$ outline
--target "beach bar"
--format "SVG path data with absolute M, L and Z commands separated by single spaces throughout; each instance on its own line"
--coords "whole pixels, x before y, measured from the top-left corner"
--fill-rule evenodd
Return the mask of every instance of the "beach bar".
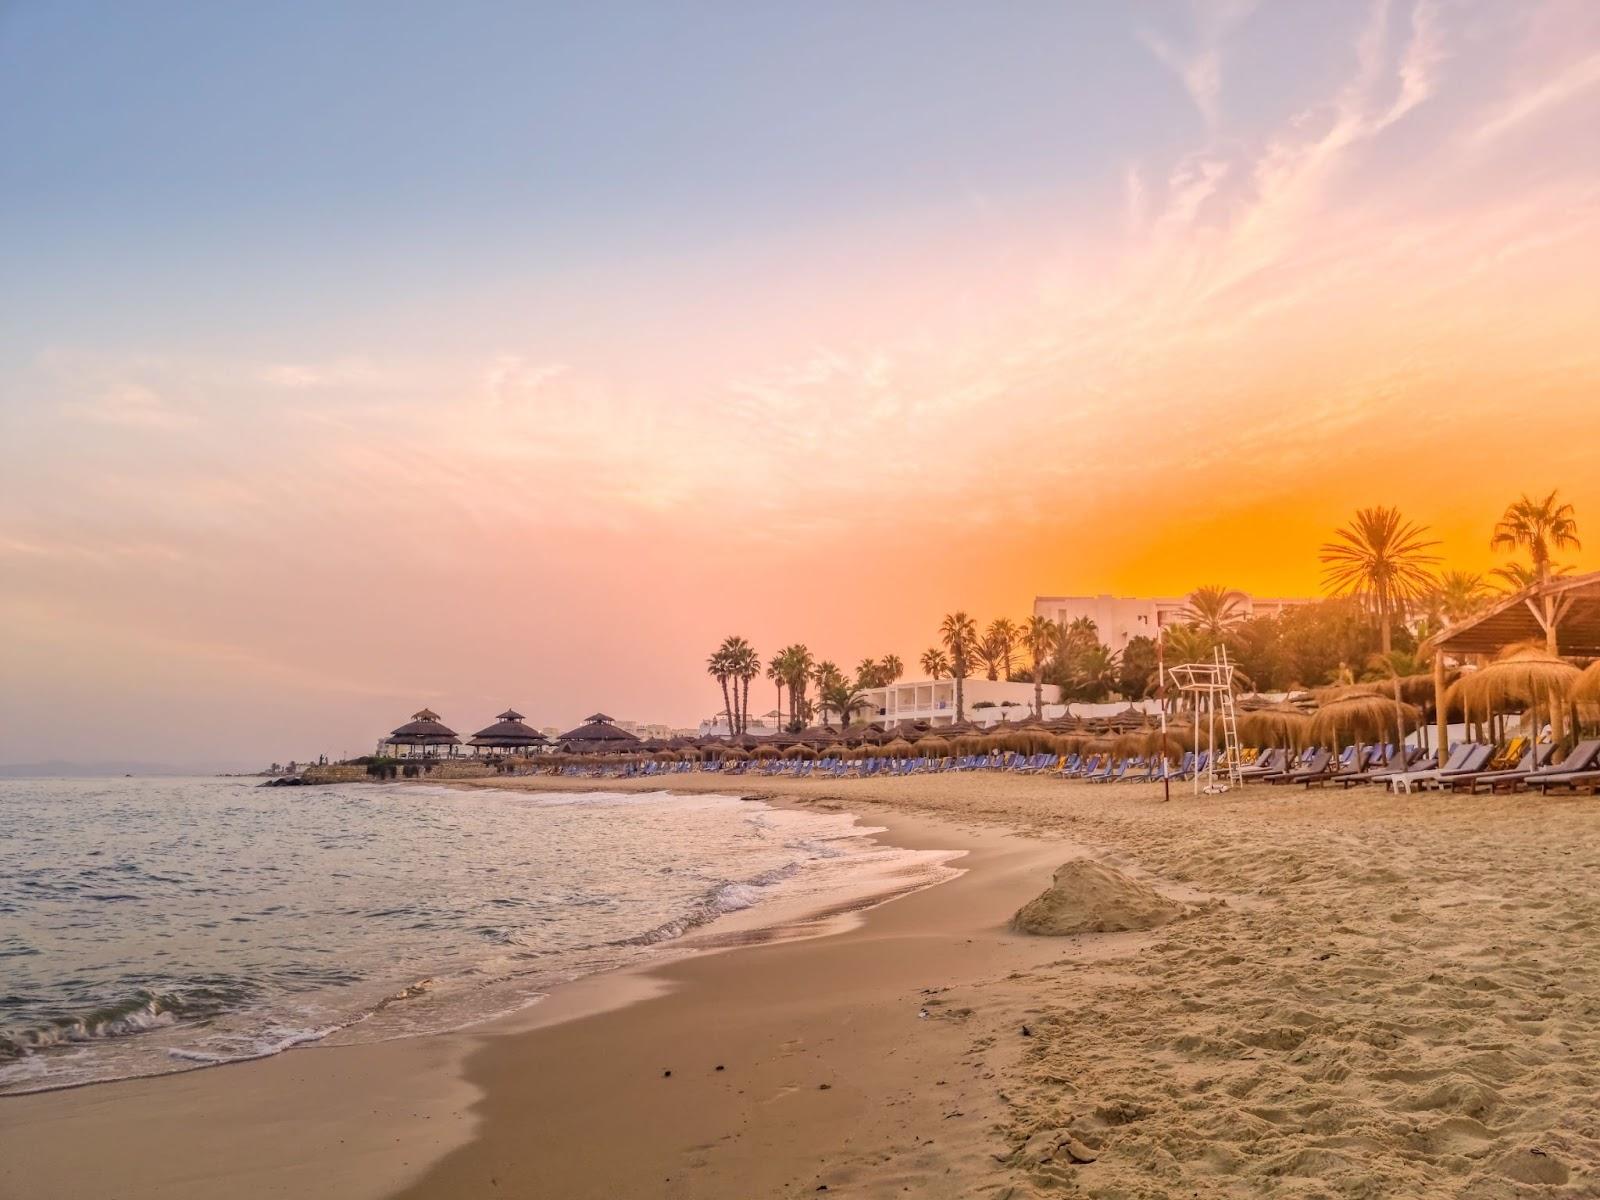
M 396 729 L 384 740 L 384 744 L 395 749 L 397 757 L 414 757 L 431 758 L 443 756 L 455 756 L 461 743 L 459 736 L 440 721 L 438 714 L 425 708 L 412 715 L 412 720 Z

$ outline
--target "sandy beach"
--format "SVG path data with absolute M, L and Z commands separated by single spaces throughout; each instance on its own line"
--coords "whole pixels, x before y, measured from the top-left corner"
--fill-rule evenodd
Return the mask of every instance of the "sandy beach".
M 649 972 L 594 977 L 511 1019 L 469 1032 L 368 1046 L 308 1048 L 257 1063 L 0 1101 L 0 1197 L 34 1200 L 87 1196 L 734 1197 L 828 1194 L 863 1196 L 1592 1196 L 1600 1194 L 1600 881 L 1600 809 L 1589 800 L 1416 796 L 1264 789 L 1161 803 L 1159 790 L 978 774 L 911 779 L 798 781 L 690 777 L 674 783 L 854 810 L 897 846 L 965 849 L 961 877 L 870 910 L 831 935 L 698 955 Z M 1064 859 L 1085 854 L 1147 882 L 1189 907 L 1184 918 L 1151 932 L 1043 939 L 1009 932 L 1005 923 Z M 527 779 L 514 786 L 571 789 L 574 781 Z

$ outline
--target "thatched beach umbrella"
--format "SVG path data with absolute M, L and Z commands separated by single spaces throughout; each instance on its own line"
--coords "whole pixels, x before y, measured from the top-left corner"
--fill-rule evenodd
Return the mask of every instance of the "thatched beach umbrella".
M 909 741 L 897 738 L 887 743 L 882 747 L 880 752 L 883 756 L 902 759 L 915 757 L 917 751 Z
M 1445 693 L 1447 707 L 1460 706 L 1464 711 L 1481 712 L 1486 715 L 1527 710 L 1534 733 L 1539 727 L 1541 713 L 1548 714 L 1555 739 L 1561 741 L 1561 708 L 1568 694 L 1583 674 L 1578 668 L 1534 645 L 1520 644 L 1509 648 L 1496 660 L 1478 671 L 1464 673 Z
M 1245 713 L 1238 718 L 1238 730 L 1241 740 L 1254 745 L 1288 750 L 1303 747 L 1309 738 L 1310 718 L 1294 705 L 1281 704 Z
M 778 747 L 774 745 L 760 745 L 751 752 L 753 757 L 759 760 L 769 760 L 778 758 L 780 755 L 780 751 Z
M 1404 728 L 1408 723 L 1414 727 L 1420 724 L 1422 713 L 1414 706 L 1396 702 L 1388 696 L 1367 694 L 1349 694 L 1318 709 L 1310 719 L 1307 730 L 1310 738 L 1336 748 L 1351 743 L 1359 748 L 1365 741 L 1380 742 L 1386 739 L 1390 731 Z
M 1600 704 L 1600 659 L 1585 668 L 1571 684 L 1570 696 L 1574 702 L 1582 704 Z
M 920 755 L 930 758 L 941 758 L 951 754 L 951 744 L 947 739 L 935 736 L 923 736 L 915 742 L 916 749 Z
M 792 746 L 782 752 L 782 757 L 787 760 L 801 759 L 806 760 L 815 760 L 818 752 L 806 744 L 800 743 Z

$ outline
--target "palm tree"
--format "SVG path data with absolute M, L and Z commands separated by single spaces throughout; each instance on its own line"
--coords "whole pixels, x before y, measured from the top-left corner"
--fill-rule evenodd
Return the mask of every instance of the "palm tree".
M 726 649 L 727 645 L 726 641 L 708 658 L 706 668 L 708 673 L 717 679 L 722 689 L 727 722 L 730 735 L 734 732 L 734 708 L 729 689 L 729 682 L 732 672 L 731 663 Z
M 807 687 L 814 664 L 814 657 L 804 644 L 794 643 L 781 650 L 778 657 L 783 664 L 783 678 L 790 695 L 792 716 L 791 725 L 804 724 L 809 705 L 806 699 Z
M 970 658 L 977 644 L 976 626 L 971 616 L 959 610 L 945 616 L 940 627 L 940 635 L 949 657 L 950 673 L 955 680 L 956 700 L 956 721 L 964 721 L 964 680 L 969 674 Z
M 1085 700 L 1094 701 L 1102 699 L 1114 689 L 1120 674 L 1120 655 L 1098 641 L 1094 645 L 1079 655 L 1074 665 L 1073 674 L 1075 689 Z
M 921 655 L 920 662 L 921 669 L 933 680 L 938 681 L 950 673 L 950 662 L 943 651 L 937 648 L 930 648 Z
M 904 674 L 903 662 L 896 655 L 888 654 L 883 657 L 878 664 L 881 686 L 889 686 L 898 681 Z
M 847 680 L 841 679 L 823 690 L 820 697 L 824 711 L 832 710 L 840 714 L 842 726 L 848 726 L 854 713 L 867 706 L 867 702 L 861 688 Z
M 1024 631 L 1024 638 L 1031 658 L 1034 689 L 1034 716 L 1042 719 L 1042 688 L 1044 672 L 1050 658 L 1057 651 L 1059 626 L 1049 618 L 1036 614 L 1029 619 Z
M 1410 605 L 1426 597 L 1434 585 L 1428 568 L 1440 559 L 1426 550 L 1439 543 L 1424 538 L 1427 528 L 1407 521 L 1397 509 L 1380 506 L 1358 510 L 1349 526 L 1336 531 L 1335 540 L 1322 545 L 1319 556 L 1324 565 L 1324 583 L 1331 595 L 1355 595 L 1379 621 L 1381 649 L 1386 654 L 1392 649 L 1392 626 Z
M 1483 576 L 1477 573 L 1458 570 L 1452 570 L 1441 573 L 1432 599 L 1438 614 L 1449 624 L 1455 624 L 1476 614 L 1483 606 L 1486 600 L 1486 589 Z
M 994 666 L 1003 671 L 1006 681 L 1012 680 L 1015 651 L 1022 637 L 1022 629 L 1010 618 L 1000 617 L 991 622 L 985 634 L 985 642 L 991 649 Z M 990 678 L 995 678 L 991 672 Z
M 1491 549 L 1514 551 L 1525 546 L 1528 550 L 1537 582 L 1546 582 L 1552 575 L 1552 550 L 1581 549 L 1574 508 L 1570 503 L 1558 502 L 1558 491 L 1553 491 L 1541 501 L 1536 501 L 1524 494 L 1520 499 L 1508 506 L 1493 531 L 1490 542 Z
M 1203 630 L 1219 641 L 1234 627 L 1246 619 L 1245 604 L 1247 599 L 1241 592 L 1218 585 L 1206 585 L 1191 593 L 1184 608 L 1177 616 L 1180 620 Z
M 828 715 L 832 708 L 830 701 L 830 692 L 845 681 L 839 667 L 828 659 L 813 665 L 811 676 L 818 689 L 818 706 L 824 725 L 828 724 Z
M 749 710 L 749 686 L 751 681 L 759 675 L 761 667 L 759 656 L 745 638 L 735 636 L 728 638 L 723 647 L 727 655 L 730 675 L 734 682 L 734 693 L 736 714 L 738 721 L 737 733 L 742 734 L 747 731 Z
M 1491 570 L 1490 575 L 1498 581 L 1503 591 L 1510 593 L 1522 591 L 1534 586 L 1540 582 L 1539 574 L 1532 566 L 1518 562 L 1511 562 Z M 1573 569 L 1571 565 L 1550 563 L 1548 567 L 1548 578 L 1556 578 L 1571 574 Z
M 858 687 L 864 689 L 882 686 L 879 662 L 869 657 L 861 660 L 857 665 L 855 678 Z

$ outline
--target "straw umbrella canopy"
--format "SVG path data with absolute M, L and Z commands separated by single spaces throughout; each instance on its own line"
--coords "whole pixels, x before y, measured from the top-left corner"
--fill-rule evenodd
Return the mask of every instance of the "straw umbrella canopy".
M 1308 738 L 1311 718 L 1294 705 L 1281 704 L 1252 711 L 1241 715 L 1238 720 L 1238 732 L 1242 741 L 1260 746 L 1288 749 L 1303 746 Z
M 1317 710 L 1309 720 L 1307 732 L 1312 739 L 1333 746 L 1345 745 L 1344 736 L 1348 734 L 1351 743 L 1359 746 L 1364 741 L 1380 741 L 1387 737 L 1389 732 L 1409 724 L 1414 727 L 1420 724 L 1422 714 L 1415 706 L 1396 702 L 1391 697 L 1369 694 L 1351 694 L 1330 702 Z
M 897 738 L 882 746 L 880 753 L 884 756 L 892 758 L 910 758 L 915 756 L 917 751 L 910 742 L 902 738 Z
M 951 744 L 947 739 L 937 736 L 922 736 L 915 744 L 916 749 L 922 756 L 931 758 L 948 756 L 951 751 Z
M 1180 757 L 1188 750 L 1193 749 L 1193 738 L 1183 727 L 1174 727 L 1164 732 L 1159 729 L 1152 729 L 1139 735 L 1141 752 L 1150 756 L 1160 755 L 1164 758 Z
M 815 760 L 818 752 L 803 742 L 790 747 L 782 752 L 782 757 L 787 760 L 803 759 L 808 760 Z
M 774 745 L 759 745 L 751 752 L 753 757 L 757 759 L 774 759 L 780 756 L 780 751 L 778 747 Z
M 1597 660 L 1581 672 L 1571 685 L 1571 698 L 1576 702 L 1582 704 L 1600 704 L 1600 660 Z
M 1463 711 L 1481 712 L 1487 715 L 1514 710 L 1528 710 L 1536 723 L 1541 710 L 1550 716 L 1553 732 L 1560 741 L 1561 703 L 1583 674 L 1578 668 L 1531 643 L 1510 647 L 1498 659 L 1477 671 L 1463 674 L 1445 693 L 1446 707 L 1460 706 Z
M 727 747 L 723 748 L 720 756 L 723 762 L 734 762 L 745 761 L 750 758 L 750 753 L 736 747 Z

